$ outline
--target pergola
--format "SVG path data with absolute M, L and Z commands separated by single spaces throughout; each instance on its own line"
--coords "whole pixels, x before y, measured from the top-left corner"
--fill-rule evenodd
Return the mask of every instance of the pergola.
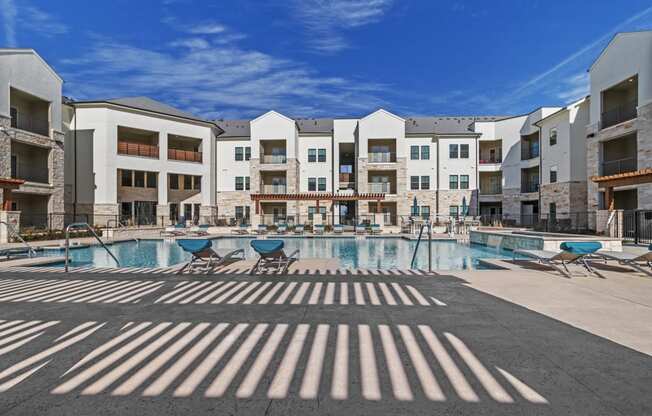
M 3 192 L 2 210 L 7 211 L 11 211 L 12 199 L 12 190 L 18 189 L 25 181 L 21 179 L 5 178 L 0 178 L 0 188 Z
M 269 194 L 259 193 L 257 194 L 251 194 L 251 198 L 256 204 L 255 210 L 256 214 L 260 214 L 260 203 L 263 201 L 281 201 L 285 202 L 290 201 L 315 201 L 317 209 L 319 207 L 320 201 L 329 201 L 336 202 L 345 201 L 377 201 L 377 212 L 380 213 L 381 201 L 385 200 L 385 194 L 381 193 L 360 193 L 356 194 L 334 193 L 304 193 L 282 194 Z
M 604 176 L 592 176 L 591 180 L 598 184 L 599 188 L 604 190 L 605 194 L 605 203 L 609 211 L 614 210 L 614 187 L 629 186 L 647 183 L 652 183 L 652 168 L 644 168 L 636 171 Z

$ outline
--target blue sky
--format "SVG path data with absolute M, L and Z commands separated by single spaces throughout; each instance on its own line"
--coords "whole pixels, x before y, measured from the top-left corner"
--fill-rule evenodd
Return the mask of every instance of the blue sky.
M 525 113 L 541 105 L 563 105 L 588 93 L 586 69 L 615 32 L 652 29 L 652 8 L 649 1 L 578 0 L 548 1 L 531 0 L 459 1 L 411 0 L 272 0 L 268 1 L 132 0 L 91 1 L 81 0 L 0 0 L 0 46 L 34 48 L 65 78 L 64 93 L 79 100 L 145 95 L 209 118 L 250 118 L 272 109 L 294 117 L 337 117 L 360 116 L 382 107 L 401 115 L 497 115 Z

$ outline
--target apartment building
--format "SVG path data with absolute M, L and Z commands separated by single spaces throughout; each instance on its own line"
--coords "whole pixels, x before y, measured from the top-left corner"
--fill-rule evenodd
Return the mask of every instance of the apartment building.
M 652 31 L 618 33 L 589 68 L 591 96 L 588 125 L 586 129 L 588 185 L 588 206 L 590 210 L 628 210 L 652 208 Z
M 64 156 L 62 124 L 62 88 L 63 80 L 33 49 L 0 49 L 0 178 L 14 178 L 19 186 L 3 195 L 5 210 L 11 212 L 13 224 L 20 224 L 20 228 L 43 227 L 49 226 L 59 228 L 63 225 L 64 204 L 63 199 L 64 173 Z
M 66 211 L 85 218 L 93 224 L 102 225 L 119 222 L 124 225 L 138 225 L 175 223 L 182 218 L 196 222 L 215 216 L 217 208 L 215 202 L 215 168 L 214 157 L 215 137 L 222 132 L 215 124 L 145 97 L 130 97 L 106 100 L 67 102 L 66 107 Z

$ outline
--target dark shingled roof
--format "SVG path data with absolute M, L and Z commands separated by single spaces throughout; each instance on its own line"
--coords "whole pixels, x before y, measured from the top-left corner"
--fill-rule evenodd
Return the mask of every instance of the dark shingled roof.
M 332 133 L 333 129 L 334 121 L 335 120 L 331 119 L 321 118 L 323 119 L 297 119 L 296 122 L 298 126 L 299 132 L 304 133 Z
M 452 116 L 448 117 L 444 116 L 433 116 L 431 117 L 410 117 L 406 118 L 406 134 L 470 134 L 474 133 L 472 126 L 473 122 L 488 121 L 496 121 L 506 117 L 490 116 Z
M 219 138 L 242 137 L 250 137 L 250 120 L 226 120 L 221 119 L 213 121 L 224 131 L 218 136 Z

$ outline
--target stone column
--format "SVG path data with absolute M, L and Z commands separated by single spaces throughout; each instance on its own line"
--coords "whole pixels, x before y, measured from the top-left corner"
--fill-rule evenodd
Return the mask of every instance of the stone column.
M 49 225 L 51 229 L 60 230 L 64 228 L 64 215 L 65 211 L 64 206 L 64 159 L 63 134 L 55 131 L 53 134 L 54 141 L 48 157 L 49 182 L 54 188 L 55 192 L 51 194 L 48 203 L 48 211 L 50 224 Z
M 20 211 L 0 211 L 0 221 L 3 221 L 11 225 L 16 232 L 18 232 L 20 228 Z M 11 242 L 12 237 L 12 233 L 4 223 L 0 223 L 0 244 L 5 244 Z

